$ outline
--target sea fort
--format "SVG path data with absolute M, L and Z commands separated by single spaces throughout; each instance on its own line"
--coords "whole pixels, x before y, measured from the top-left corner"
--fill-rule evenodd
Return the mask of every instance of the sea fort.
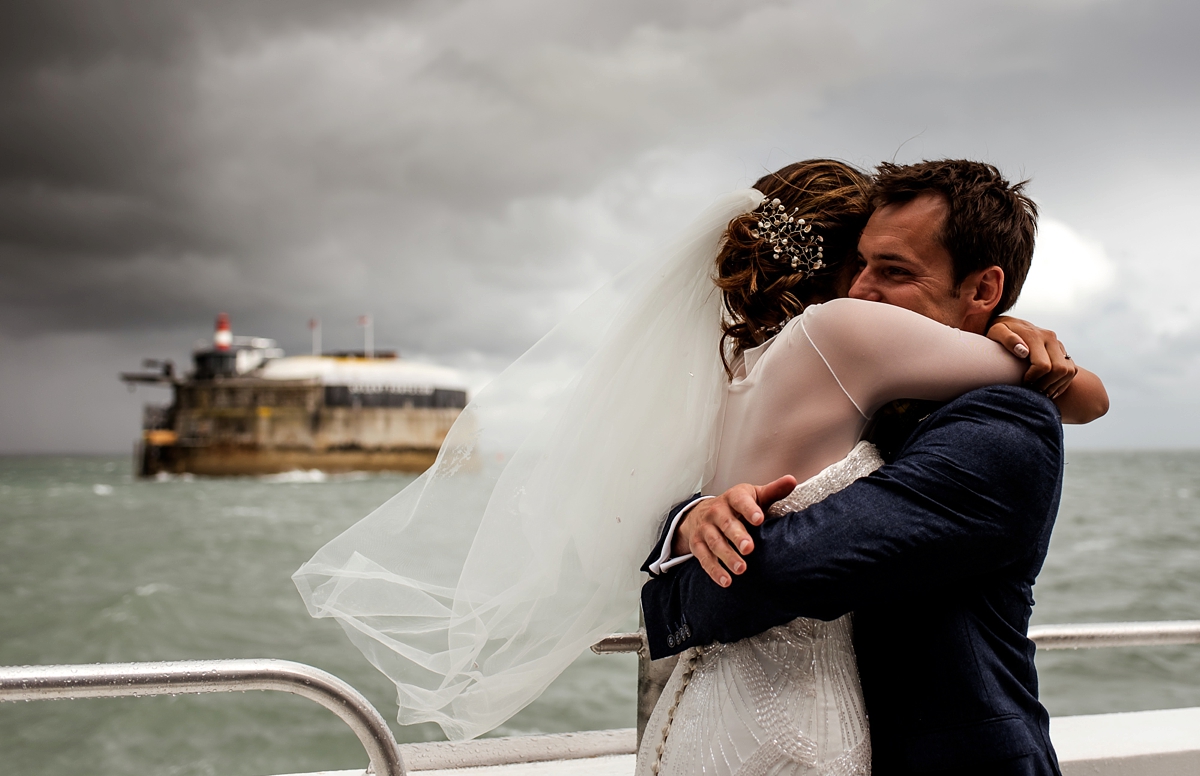
M 393 351 L 365 351 L 286 357 L 273 339 L 234 335 L 227 315 L 219 315 L 213 340 L 194 349 L 192 371 L 179 377 L 172 362 L 147 360 L 144 365 L 155 370 L 120 374 L 127 385 L 153 384 L 172 388 L 170 404 L 144 406 L 142 432 L 135 455 L 138 474 L 260 475 L 299 470 L 319 470 L 332 473 L 354 471 L 422 471 L 432 464 L 444 438 L 467 402 L 467 389 L 460 375 L 449 368 L 403 360 Z

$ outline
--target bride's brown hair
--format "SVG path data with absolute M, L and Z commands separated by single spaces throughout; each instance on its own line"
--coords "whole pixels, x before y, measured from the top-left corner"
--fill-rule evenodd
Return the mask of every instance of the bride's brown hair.
M 726 370 L 731 374 L 730 360 L 748 348 L 755 347 L 780 330 L 785 323 L 803 311 L 806 305 L 834 298 L 838 293 L 836 281 L 848 262 L 856 257 L 858 238 L 869 216 L 869 178 L 865 173 L 843 162 L 823 158 L 793 163 L 758 180 L 753 187 L 764 194 L 766 203 L 777 198 L 789 213 L 797 207 L 796 218 L 804 218 L 823 239 L 824 267 L 811 274 L 794 271 L 788 256 L 776 254 L 765 233 L 758 229 L 759 210 L 739 216 L 730 222 L 716 264 L 715 283 L 722 293 L 726 313 L 721 348 Z

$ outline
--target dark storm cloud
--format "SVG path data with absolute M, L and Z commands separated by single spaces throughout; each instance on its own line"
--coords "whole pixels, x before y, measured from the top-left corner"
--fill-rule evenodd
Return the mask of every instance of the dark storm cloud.
M 1182 224 L 1199 203 L 1190 183 L 1200 171 L 1192 128 L 1200 121 L 1194 36 L 1200 13 L 1193 3 L 1074 0 L 1051 2 L 555 2 L 547 0 L 432 2 L 59 2 L 0 7 L 0 358 L 8 365 L 0 389 L 36 404 L 39 384 L 81 377 L 110 380 L 118 353 L 132 366 L 150 342 L 180 359 L 219 309 L 232 313 L 237 331 L 279 337 L 290 351 L 306 347 L 306 319 L 320 315 L 331 347 L 352 346 L 357 314 L 373 312 L 382 343 L 486 371 L 510 360 L 616 269 L 670 233 L 714 196 L 801 156 L 834 155 L 869 166 L 883 158 L 966 156 L 994 160 L 1013 176 L 1029 176 L 1046 213 L 1097 244 L 1093 264 L 1115 275 L 1069 305 L 1043 302 L 1035 311 L 1071 336 L 1072 347 L 1135 388 L 1182 395 L 1200 360 L 1188 342 L 1200 326 L 1200 305 L 1182 290 L 1200 281 L 1200 260 Z M 26 446 L 68 447 L 69 426 L 41 433 L 32 417 L 53 417 L 51 405 L 30 414 L 11 400 L 0 412 L 0 433 L 19 421 Z M 1174 359 L 1180 366 L 1167 380 L 1138 381 Z M 88 439 L 120 439 L 115 424 Z
M 0 11 L 0 176 L 0 295 L 9 325 L 102 328 L 169 320 L 173 311 L 186 315 L 196 312 L 173 304 L 187 286 L 156 288 L 181 278 L 151 266 L 162 261 L 185 265 L 197 257 L 229 256 L 237 251 L 234 242 L 208 219 L 192 183 L 205 161 L 196 145 L 197 69 L 204 46 L 239 47 L 286 32 L 367 23 L 375 11 L 395 4 L 290 2 L 52 2 L 5 5 Z

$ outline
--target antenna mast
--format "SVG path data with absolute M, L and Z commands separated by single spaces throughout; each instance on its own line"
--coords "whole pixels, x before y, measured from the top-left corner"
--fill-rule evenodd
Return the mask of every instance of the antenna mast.
M 371 315 L 368 314 L 359 316 L 358 323 L 364 330 L 364 349 L 365 357 L 369 359 L 374 358 L 373 333 L 373 321 Z

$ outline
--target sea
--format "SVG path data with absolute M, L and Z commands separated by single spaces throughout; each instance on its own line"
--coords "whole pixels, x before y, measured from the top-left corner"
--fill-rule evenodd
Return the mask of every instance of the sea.
M 391 684 L 358 653 L 333 621 L 310 619 L 289 577 L 315 550 L 408 484 L 411 476 L 296 472 L 268 477 L 137 479 L 126 457 L 0 457 L 0 665 L 261 657 L 288 659 L 315 665 L 349 681 L 393 721 L 397 710 Z M 363 767 L 367 760 L 355 736 L 331 713 L 306 700 L 281 693 L 252 693 L 0 704 L 0 773 L 9 774 L 136 776 L 253 776 Z M 1046 565 L 1036 588 L 1035 624 L 1200 618 L 1200 451 L 1142 452 L 1072 452 L 1068 454 L 1063 500 Z M 1038 658 L 1043 700 L 1054 716 L 1200 705 L 1200 646 L 1042 652 Z M 635 723 L 636 657 L 585 654 L 535 702 L 496 731 L 494 736 L 630 727 Z M 441 740 L 438 727 L 392 725 L 399 742 Z

